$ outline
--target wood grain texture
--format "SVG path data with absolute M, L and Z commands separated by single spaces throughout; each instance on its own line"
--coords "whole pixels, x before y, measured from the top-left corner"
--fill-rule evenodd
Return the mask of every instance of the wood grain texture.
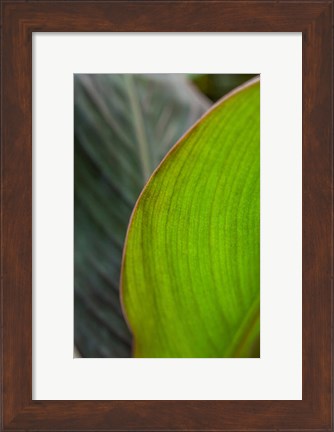
M 1 6 L 1 38 L 2 60 L 1 92 L 2 126 L 1 130 L 2 168 L 2 297 L 2 430 L 79 430 L 250 430 L 332 430 L 331 306 L 332 260 L 332 117 L 333 113 L 332 68 L 333 50 L 332 1 L 214 1 L 176 2 L 160 1 L 94 2 L 77 0 L 62 2 L 42 1 L 38 2 L 2 1 Z M 31 49 L 32 31 L 148 31 L 183 32 L 196 31 L 223 32 L 254 31 L 303 32 L 303 401 L 32 401 L 31 325 L 32 287 L 32 190 L 31 91 L 32 73 Z

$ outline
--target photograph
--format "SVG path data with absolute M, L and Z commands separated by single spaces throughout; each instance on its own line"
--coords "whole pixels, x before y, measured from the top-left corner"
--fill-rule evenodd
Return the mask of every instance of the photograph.
M 74 74 L 74 358 L 260 358 L 260 75 L 254 71 L 248 74 L 129 74 Z
M 182 431 L 250 432 L 279 431 L 334 432 L 333 425 L 333 124 L 333 0 L 234 1 L 180 0 L 26 1 L 4 0 L 1 4 L 1 199 L 1 431 L 49 432 Z

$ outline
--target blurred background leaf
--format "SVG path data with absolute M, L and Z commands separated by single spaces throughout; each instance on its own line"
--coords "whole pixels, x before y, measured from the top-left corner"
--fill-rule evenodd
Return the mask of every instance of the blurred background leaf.
M 202 93 L 204 94 L 214 102 L 238 86 L 239 86 L 253 77 L 257 76 L 257 74 L 228 74 L 224 75 L 218 74 L 190 74 L 189 77 Z
M 74 75 L 74 124 L 75 182 L 74 201 L 75 205 L 74 224 L 74 334 L 76 347 L 82 357 L 131 357 L 131 336 L 123 317 L 119 299 L 119 280 L 123 243 L 130 215 L 138 196 L 151 173 L 169 149 L 192 124 L 208 109 L 210 102 L 182 75 L 103 75 Z

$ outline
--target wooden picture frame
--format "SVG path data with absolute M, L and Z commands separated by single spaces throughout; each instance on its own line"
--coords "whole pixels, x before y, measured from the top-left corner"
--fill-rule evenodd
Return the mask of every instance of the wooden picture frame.
M 333 260 L 332 237 L 332 196 L 333 40 L 333 1 L 312 0 L 252 1 L 106 1 L 27 1 L 3 0 L 1 6 L 2 26 L 1 30 L 2 44 L 1 68 L 2 216 L 2 425 L 3 431 L 105 430 L 213 430 L 217 431 L 312 430 L 333 430 L 332 415 L 332 264 Z M 303 36 L 303 399 L 298 401 L 32 401 L 32 36 L 33 32 L 121 32 L 302 32 Z

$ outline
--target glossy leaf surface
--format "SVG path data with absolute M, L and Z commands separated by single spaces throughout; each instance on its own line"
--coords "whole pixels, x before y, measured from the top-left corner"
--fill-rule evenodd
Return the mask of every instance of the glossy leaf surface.
M 148 182 L 138 201 L 129 227 L 123 264 L 122 285 L 122 297 L 129 325 L 134 335 L 134 357 L 259 357 L 260 265 L 260 82 L 256 79 L 224 98 L 186 134 L 170 152 Z

